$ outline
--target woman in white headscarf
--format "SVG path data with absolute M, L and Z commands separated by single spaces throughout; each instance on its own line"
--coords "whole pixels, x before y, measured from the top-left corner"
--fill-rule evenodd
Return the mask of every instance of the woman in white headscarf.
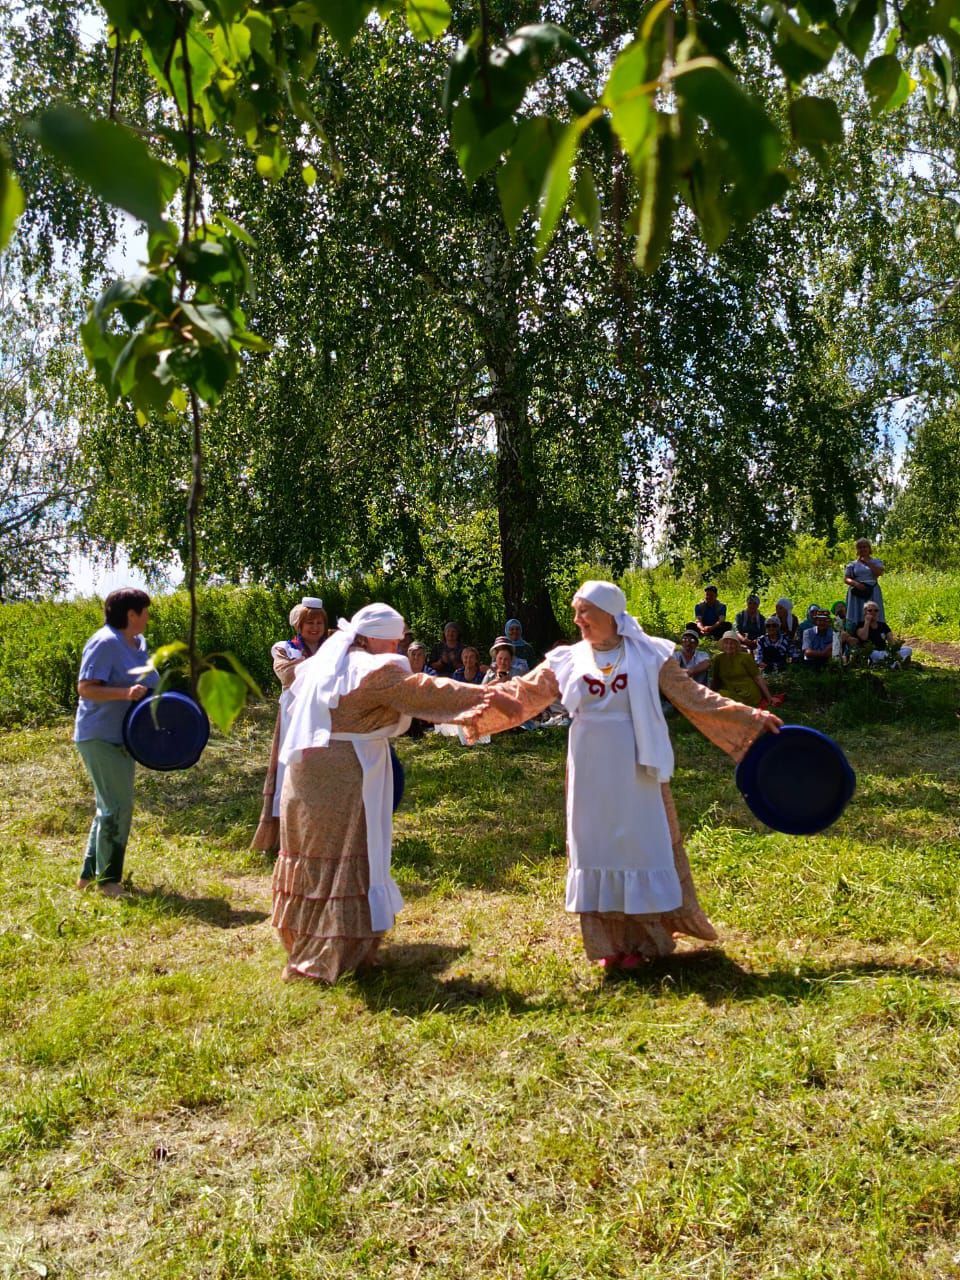
M 283 767 L 279 760 L 279 746 L 287 725 L 292 697 L 291 687 L 300 664 L 316 655 L 327 636 L 328 622 L 322 598 L 306 596 L 290 610 L 289 622 L 293 635 L 291 639 L 277 642 L 270 648 L 273 670 L 281 686 L 278 713 L 272 742 L 270 759 L 263 787 L 263 801 L 259 823 L 250 847 L 266 852 L 276 849 L 279 837 L 279 809 L 283 778 Z
M 672 953 L 677 933 L 713 941 L 717 934 L 699 905 L 680 832 L 669 782 L 673 769 L 673 752 L 659 696 L 665 696 L 713 742 L 738 760 L 761 731 L 778 731 L 781 721 L 774 715 L 719 696 L 693 680 L 673 660 L 674 644 L 647 635 L 626 609 L 625 595 L 614 583 L 589 580 L 573 596 L 574 620 L 584 638 L 577 644 L 555 648 L 532 673 L 500 686 L 497 704 L 467 716 L 467 738 L 513 727 L 559 698 L 570 716 L 566 802 L 568 863 L 566 909 L 579 914 L 586 954 L 606 968 L 633 968 L 642 959 Z M 516 708 L 505 714 L 503 697 L 512 692 Z
M 329 637 L 319 654 L 296 671 L 289 722 L 279 752 L 286 770 L 280 807 L 280 849 L 273 877 L 273 923 L 290 957 L 283 976 L 334 982 L 342 973 L 369 964 L 404 902 L 390 872 L 394 788 L 388 739 L 405 733 L 413 716 L 426 721 L 444 722 L 469 709 L 483 707 L 495 697 L 491 690 L 411 672 L 408 660 L 396 651 L 404 633 L 404 618 L 387 605 L 373 604 L 360 610 Z

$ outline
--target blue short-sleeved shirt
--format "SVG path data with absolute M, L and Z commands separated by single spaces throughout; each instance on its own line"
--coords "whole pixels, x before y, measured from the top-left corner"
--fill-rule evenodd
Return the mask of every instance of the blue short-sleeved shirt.
M 695 616 L 704 626 L 712 626 L 721 621 L 725 620 L 726 614 L 726 605 L 718 601 L 711 605 L 704 600 L 696 604 L 694 610 Z
M 109 686 L 129 688 L 138 683 L 153 689 L 160 681 L 157 672 L 138 673 L 148 661 L 148 649 L 143 635 L 136 638 L 136 649 L 130 645 L 120 631 L 106 624 L 92 635 L 84 647 L 77 681 L 99 681 Z M 130 703 L 126 701 L 97 702 L 80 697 L 78 704 L 75 725 L 74 742 L 96 739 L 122 745 L 122 724 Z
M 804 649 L 811 649 L 817 652 L 822 652 L 826 650 L 832 650 L 834 634 L 831 628 L 821 633 L 814 626 L 812 630 L 808 629 L 803 638 L 802 644 Z

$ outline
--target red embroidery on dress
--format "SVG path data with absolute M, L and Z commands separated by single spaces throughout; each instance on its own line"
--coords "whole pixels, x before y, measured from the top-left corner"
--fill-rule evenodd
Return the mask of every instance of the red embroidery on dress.
M 611 691 L 615 693 L 627 687 L 628 681 L 628 677 L 626 673 L 622 673 L 617 675 L 611 685 Z
M 595 696 L 603 696 L 606 690 L 606 688 L 602 680 L 589 675 L 584 675 L 583 678 L 587 685 L 589 692 Z

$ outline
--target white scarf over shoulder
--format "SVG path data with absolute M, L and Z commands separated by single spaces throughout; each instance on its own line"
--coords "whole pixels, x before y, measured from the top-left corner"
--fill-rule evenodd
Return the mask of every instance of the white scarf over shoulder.
M 300 664 L 291 691 L 293 695 L 290 719 L 279 753 L 282 764 L 288 765 L 299 760 L 305 750 L 329 746 L 331 730 L 331 711 L 345 695 L 353 691 L 374 666 L 389 662 L 407 665 L 406 659 L 394 653 L 376 658 L 356 650 L 351 661 L 350 649 L 358 636 L 398 640 L 404 635 L 404 621 L 400 614 L 385 604 L 372 604 L 361 609 L 348 621 L 340 619 L 337 630 L 324 644 L 313 658 Z
M 638 765 L 652 772 L 663 783 L 673 775 L 674 755 L 660 699 L 659 672 L 664 663 L 672 658 L 674 650 L 673 642 L 647 635 L 634 617 L 626 611 L 626 597 L 614 583 L 592 580 L 581 585 L 574 597 L 588 601 L 612 615 L 625 647 L 623 669 L 628 677 L 628 693 Z M 545 660 L 554 671 L 560 684 L 561 700 L 572 717 L 576 714 L 585 700 L 594 696 L 597 669 L 593 647 L 588 641 L 552 650 Z

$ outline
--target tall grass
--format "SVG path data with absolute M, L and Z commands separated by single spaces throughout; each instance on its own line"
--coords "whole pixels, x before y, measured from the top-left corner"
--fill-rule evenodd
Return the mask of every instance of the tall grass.
M 75 680 L 83 644 L 103 620 L 100 602 L 0 604 L 0 728 L 47 723 L 75 705 Z M 405 615 L 417 636 L 430 645 L 439 639 L 444 622 L 452 617 L 461 623 L 466 637 L 485 647 L 502 630 L 504 618 L 496 584 L 439 584 L 427 578 L 401 579 L 372 575 L 347 583 L 316 583 L 304 588 L 324 598 L 331 623 L 374 599 L 385 600 Z M 289 633 L 287 616 L 294 599 L 288 591 L 264 586 L 228 587 L 207 587 L 200 592 L 199 644 L 202 652 L 232 651 L 261 684 L 271 685 L 269 646 Z M 771 612 L 778 596 L 788 596 L 801 616 L 811 602 L 827 605 L 844 596 L 843 569 L 850 551 L 840 552 L 815 539 L 801 539 L 778 565 L 752 578 L 746 564 L 734 564 L 717 582 L 731 618 L 752 588 L 761 591 L 763 612 Z M 960 640 L 960 568 L 900 570 L 893 554 L 882 582 L 888 620 L 895 632 L 935 640 Z M 654 569 L 630 571 L 621 579 L 631 608 L 650 632 L 677 637 L 702 595 L 703 571 L 691 565 L 678 577 L 665 565 Z M 188 600 L 183 591 L 154 600 L 148 639 L 152 648 L 187 636 Z M 593 576 L 610 576 L 602 567 L 586 567 L 556 587 L 554 605 L 562 625 L 572 629 L 569 599 L 574 581 Z M 531 636 L 533 644 L 547 645 L 554 637 Z
M 97 600 L 65 602 L 13 603 L 0 605 L 0 728 L 47 723 L 76 705 L 75 683 L 83 645 L 103 621 L 102 604 Z M 439 591 L 427 580 L 389 580 L 372 576 L 348 583 L 317 583 L 303 589 L 323 598 L 331 625 L 375 598 L 391 604 L 407 618 L 418 637 L 431 645 L 440 639 L 444 622 L 453 617 L 460 621 L 466 637 L 487 643 L 503 629 L 501 606 L 492 585 L 485 592 Z M 231 650 L 263 686 L 271 685 L 270 645 L 290 634 L 287 614 L 300 595 L 261 586 L 201 588 L 198 645 L 203 654 Z M 153 598 L 148 639 L 151 649 L 187 636 L 190 603 L 185 591 Z

